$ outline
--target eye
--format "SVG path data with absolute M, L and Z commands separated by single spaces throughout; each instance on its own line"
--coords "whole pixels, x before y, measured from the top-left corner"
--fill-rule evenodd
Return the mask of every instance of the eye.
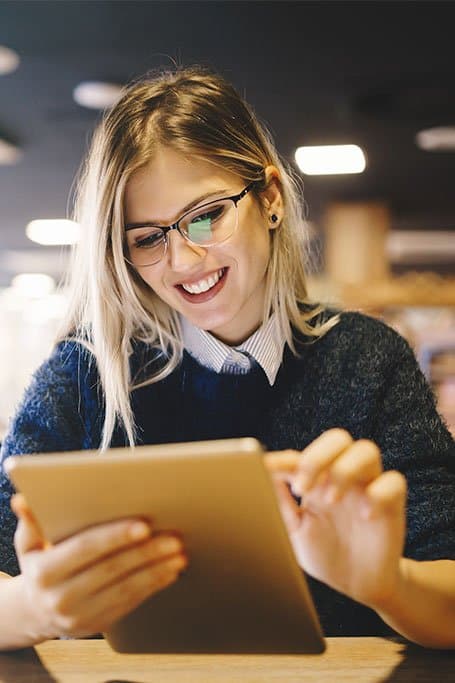
M 214 223 L 225 213 L 226 209 L 226 205 L 222 204 L 219 204 L 191 217 L 190 223 L 193 224 L 195 223 L 206 222 Z
M 138 236 L 134 239 L 133 246 L 136 248 L 151 248 L 160 244 L 164 237 L 164 233 L 160 230 L 153 230 L 149 232 L 140 236 Z

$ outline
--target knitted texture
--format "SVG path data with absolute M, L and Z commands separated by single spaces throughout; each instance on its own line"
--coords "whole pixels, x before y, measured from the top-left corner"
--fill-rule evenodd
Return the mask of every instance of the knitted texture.
M 219 375 L 201 366 L 185 351 L 181 365 L 168 377 L 159 383 L 134 391 L 131 398 L 139 435 L 139 443 L 160 443 L 250 435 L 256 437 L 270 450 L 301 449 L 330 427 L 344 427 L 356 438 L 373 439 L 381 449 L 384 468 L 400 470 L 406 476 L 408 484 L 406 556 L 415 559 L 455 559 L 455 444 L 436 408 L 433 394 L 420 370 L 410 345 L 394 330 L 374 318 L 354 312 L 345 312 L 337 325 L 316 342 L 300 339 L 298 359 L 287 347 L 274 387 L 270 387 L 261 368 L 256 365 L 248 375 Z M 73 450 L 99 447 L 103 417 L 96 370 L 88 352 L 71 341 L 60 344 L 36 373 L 11 424 L 1 452 L 3 460 L 11 454 Z M 364 635 L 386 633 L 388 629 L 374 612 L 308 577 L 325 635 Z M 2 526 L 0 545 L 0 569 L 15 574 L 19 572 L 12 542 L 16 521 L 8 506 L 12 488 L 2 469 L 0 484 L 0 519 Z M 132 371 L 136 374 L 155 353 L 137 343 L 131 362 Z M 122 431 L 117 429 L 112 445 L 124 445 Z

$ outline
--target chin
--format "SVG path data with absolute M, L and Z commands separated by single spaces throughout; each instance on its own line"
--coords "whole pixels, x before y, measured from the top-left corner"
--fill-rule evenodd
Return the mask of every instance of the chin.
M 215 335 L 217 334 L 217 330 L 223 329 L 231 323 L 232 323 L 234 316 L 232 315 L 228 316 L 212 315 L 198 315 L 200 316 L 192 315 L 194 316 L 188 315 L 187 318 L 194 325 Z

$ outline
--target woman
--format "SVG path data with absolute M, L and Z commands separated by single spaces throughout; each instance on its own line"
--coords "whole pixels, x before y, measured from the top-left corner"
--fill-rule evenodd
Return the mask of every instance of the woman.
M 98 127 L 82 179 L 76 213 L 83 230 L 72 272 L 72 302 L 55 351 L 34 376 L 2 447 L 3 459 L 12 454 L 246 436 L 257 437 L 269 449 L 303 451 L 297 473 L 276 475 L 277 495 L 300 564 L 307 574 L 326 635 L 381 634 L 393 629 L 423 646 L 455 647 L 455 485 L 453 440 L 437 413 L 431 393 L 405 340 L 384 324 L 361 314 L 331 312 L 309 303 L 305 281 L 304 244 L 298 187 L 251 109 L 222 77 L 191 67 L 132 84 Z M 176 580 L 188 561 L 182 539 L 157 533 L 141 520 L 125 520 L 89 529 L 55 546 L 47 548 L 22 497 L 14 496 L 11 505 L 19 520 L 13 549 L 14 516 L 8 506 L 13 491 L 3 476 L 1 569 L 7 574 L 0 583 L 0 648 L 20 647 L 61 635 L 82 636 L 102 631 L 145 599 Z M 406 479 L 409 487 L 406 531 Z

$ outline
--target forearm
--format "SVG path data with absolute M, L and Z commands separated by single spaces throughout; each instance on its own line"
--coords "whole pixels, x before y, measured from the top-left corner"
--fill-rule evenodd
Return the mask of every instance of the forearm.
M 383 620 L 395 630 L 408 639 L 425 647 L 450 649 L 455 647 L 455 561 L 443 560 L 419 562 L 402 557 L 400 564 L 400 584 L 398 590 L 384 604 L 374 607 Z
M 0 571 L 0 651 L 5 650 L 13 650 L 31 646 L 40 641 L 34 634 L 31 614 L 28 611 L 20 576 L 12 577 Z

